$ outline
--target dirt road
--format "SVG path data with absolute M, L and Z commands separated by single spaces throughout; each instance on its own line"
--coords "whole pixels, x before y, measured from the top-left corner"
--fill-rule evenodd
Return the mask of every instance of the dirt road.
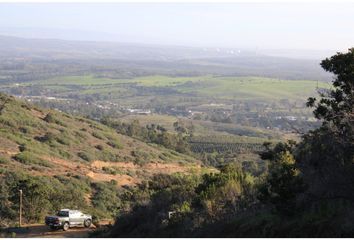
M 66 238 L 84 238 L 89 236 L 89 233 L 95 230 L 95 227 L 93 226 L 89 228 L 79 227 L 75 227 L 71 228 L 67 231 L 59 230 L 52 230 L 47 226 L 39 224 L 33 224 L 31 225 L 27 225 L 22 227 L 26 230 L 22 232 L 24 233 L 18 233 L 16 234 L 16 238 Z

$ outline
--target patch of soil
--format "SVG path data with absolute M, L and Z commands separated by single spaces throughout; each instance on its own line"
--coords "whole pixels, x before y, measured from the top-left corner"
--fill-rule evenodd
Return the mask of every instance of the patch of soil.
M 126 185 L 131 186 L 131 185 L 135 185 L 140 181 L 137 179 L 135 179 L 127 175 L 114 175 L 96 172 L 90 171 L 85 175 L 91 178 L 95 181 L 109 181 L 113 180 L 117 181 L 117 185 L 122 186 Z

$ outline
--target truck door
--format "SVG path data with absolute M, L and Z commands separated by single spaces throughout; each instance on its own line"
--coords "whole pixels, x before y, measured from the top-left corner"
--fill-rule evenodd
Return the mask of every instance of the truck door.
M 77 225 L 81 224 L 80 221 L 80 217 L 78 212 L 76 211 L 70 211 L 69 214 L 70 225 Z

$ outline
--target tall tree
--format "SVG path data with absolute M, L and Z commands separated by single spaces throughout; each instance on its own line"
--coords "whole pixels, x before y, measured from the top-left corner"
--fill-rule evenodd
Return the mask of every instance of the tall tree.
M 323 91 L 320 95 L 321 99 L 309 98 L 307 104 L 310 107 L 314 107 L 314 115 L 319 119 L 323 121 L 322 127 L 305 135 L 298 149 L 297 161 L 309 184 L 312 196 L 323 198 L 331 198 L 354 199 L 354 104 L 354 47 L 346 53 L 338 53 L 330 58 L 325 59 L 321 63 L 323 69 L 334 74 L 333 87 L 329 90 Z

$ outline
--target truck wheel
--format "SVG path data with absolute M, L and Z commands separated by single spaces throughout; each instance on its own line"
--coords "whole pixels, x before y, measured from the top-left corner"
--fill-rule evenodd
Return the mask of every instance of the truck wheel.
M 63 230 L 66 231 L 69 229 L 69 223 L 67 222 L 65 222 L 63 226 Z
M 87 228 L 89 228 L 91 225 L 91 220 L 90 219 L 86 219 L 84 222 L 84 226 Z

